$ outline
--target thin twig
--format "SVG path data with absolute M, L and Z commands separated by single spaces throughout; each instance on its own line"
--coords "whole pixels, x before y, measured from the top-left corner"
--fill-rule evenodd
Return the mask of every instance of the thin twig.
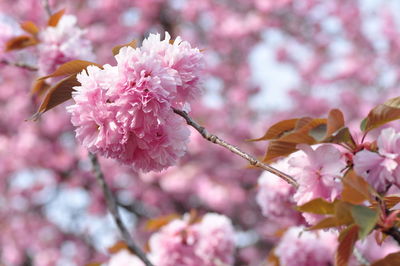
M 134 241 L 126 227 L 122 221 L 121 217 L 119 213 L 116 201 L 107 183 L 101 170 L 100 165 L 95 154 L 89 153 L 90 161 L 91 159 L 94 174 L 97 180 L 101 186 L 105 197 L 108 209 L 112 216 L 121 234 L 123 239 L 126 243 L 130 251 L 136 255 L 144 262 L 146 266 L 154 266 L 148 259 L 146 255 Z
M 195 129 L 206 139 L 211 142 L 219 145 L 225 148 L 247 160 L 252 165 L 263 169 L 279 177 L 291 185 L 297 188 L 298 184 L 294 178 L 282 172 L 275 168 L 260 161 L 253 156 L 247 153 L 242 151 L 237 147 L 228 143 L 217 136 L 209 133 L 205 128 L 201 126 L 196 122 L 184 111 L 173 108 L 173 111 L 185 119 L 188 125 L 192 126 Z
M 150 206 L 145 206 L 144 204 L 137 202 L 136 201 L 130 204 L 125 204 L 121 202 L 119 202 L 118 200 L 117 205 L 121 207 L 127 211 L 141 217 L 150 218 L 156 217 L 158 212 L 153 208 L 150 208 Z
M 43 5 L 49 17 L 53 16 L 52 15 L 52 12 L 50 7 L 49 0 L 42 0 Z
M 0 63 L 3 64 L 17 67 L 32 71 L 36 71 L 39 69 L 35 66 L 33 66 L 26 64 L 18 62 L 12 62 L 5 60 L 1 60 Z

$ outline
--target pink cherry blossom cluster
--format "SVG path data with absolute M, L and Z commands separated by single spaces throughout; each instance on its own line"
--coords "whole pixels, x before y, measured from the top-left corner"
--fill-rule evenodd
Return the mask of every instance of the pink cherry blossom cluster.
M 293 266 L 302 265 L 330 265 L 334 263 L 333 256 L 337 246 L 337 234 L 332 232 L 319 230 L 320 231 L 305 231 L 303 227 L 291 227 L 282 237 L 279 243 L 274 250 L 275 255 L 279 257 L 281 265 Z
M 363 177 L 378 191 L 384 193 L 393 185 L 396 186 L 391 190 L 396 189 L 397 191 L 400 187 L 400 133 L 393 128 L 387 128 L 382 130 L 377 140 L 377 151 L 372 151 L 367 149 L 363 149 L 354 156 L 354 168 L 356 173 Z
M 172 108 L 181 108 L 189 110 L 189 101 L 194 99 L 201 94 L 200 84 L 201 72 L 203 68 L 202 55 L 198 49 L 192 48 L 188 42 L 183 41 L 179 38 L 172 42 L 167 32 L 166 38 L 162 41 L 159 34 L 152 34 L 145 40 L 141 48 L 123 47 L 116 56 L 117 66 L 104 65 L 103 69 L 92 66 L 78 75 L 78 80 L 81 84 L 72 95 L 76 103 L 67 109 L 72 114 L 71 121 L 76 128 L 76 136 L 90 152 L 98 153 L 107 157 L 116 159 L 125 164 L 134 165 L 134 168 L 146 172 L 153 170 L 160 171 L 176 163 L 177 159 L 184 155 L 189 135 L 189 131 L 186 127 L 183 119 L 175 115 Z
M 51 73 L 60 65 L 74 59 L 77 59 L 93 61 L 95 58 L 93 51 L 92 43 L 85 37 L 86 31 L 81 29 L 77 26 L 77 18 L 73 15 L 63 15 L 56 27 L 50 26 L 46 27 L 43 31 L 40 32 L 39 37 L 40 43 L 38 47 L 39 51 L 39 58 L 38 62 L 39 72 L 40 75 L 47 75 Z
M 173 220 L 151 236 L 149 240 L 150 253 L 148 255 L 150 260 L 157 266 L 174 266 L 178 265 L 183 266 L 217 266 L 222 265 L 226 266 L 233 265 L 235 244 L 234 241 L 234 230 L 231 222 L 228 217 L 214 213 L 207 213 L 198 221 L 193 222 L 188 214 L 184 215 L 182 219 Z M 112 256 L 108 262 L 107 266 L 119 266 L 123 265 L 130 266 L 139 266 L 144 265 L 137 257 L 124 250 L 123 250 Z
M 274 164 L 277 169 L 289 174 L 295 178 L 299 185 L 297 190 L 285 182 L 271 174 L 263 173 L 259 179 L 259 190 L 257 196 L 257 201 L 263 212 L 264 216 L 279 220 L 279 224 L 285 221 L 285 225 L 302 224 L 302 220 L 298 218 L 299 212 L 295 211 L 292 206 L 297 205 L 299 206 L 317 198 L 322 198 L 331 202 L 340 196 L 342 189 L 342 184 L 340 179 L 343 175 L 342 171 L 346 166 L 344 154 L 333 145 L 329 144 L 326 144 L 315 147 L 311 147 L 307 145 L 299 145 L 301 150 Z M 301 213 L 306 220 L 308 224 L 314 224 L 319 220 L 319 216 L 306 213 Z

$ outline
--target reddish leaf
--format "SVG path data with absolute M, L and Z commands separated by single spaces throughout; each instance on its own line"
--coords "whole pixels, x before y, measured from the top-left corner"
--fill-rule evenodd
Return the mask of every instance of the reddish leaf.
M 124 47 L 128 46 L 134 48 L 138 47 L 137 46 L 137 42 L 136 40 L 132 40 L 132 41 L 126 44 L 120 45 L 118 45 L 112 48 L 112 52 L 114 56 L 118 54 L 121 48 Z
M 359 227 L 356 225 L 352 225 L 342 231 L 339 236 L 339 244 L 336 252 L 335 261 L 335 265 L 342 266 L 347 266 L 355 244 L 358 239 L 358 235 Z
M 114 254 L 120 252 L 122 250 L 128 250 L 129 252 L 129 249 L 127 245 L 124 241 L 119 241 L 112 246 L 107 249 L 110 254 Z
M 269 162 L 279 157 L 288 155 L 298 150 L 296 147 L 298 143 L 293 143 L 285 142 L 277 140 L 278 141 L 272 141 L 269 143 L 267 153 L 263 160 L 265 162 Z
M 394 120 L 400 119 L 400 96 L 395 98 L 391 99 L 384 103 L 377 106 L 370 111 L 366 119 L 362 123 L 362 127 L 365 132 L 367 132 L 371 130 L 387 123 Z
M 272 249 L 269 253 L 267 259 L 267 265 L 274 266 L 279 266 L 280 264 L 279 257 L 274 253 L 274 249 Z
M 49 87 L 49 83 L 48 85 L 44 80 L 36 80 L 31 90 L 31 93 L 34 94 L 39 95 L 39 96 L 46 92 Z
M 173 220 L 178 219 L 180 216 L 177 214 L 172 214 L 164 216 L 148 220 L 145 227 L 146 230 L 151 231 L 157 230 L 159 229 Z
M 311 145 L 316 143 L 316 141 L 312 136 L 308 135 L 308 132 L 294 132 L 280 138 L 279 141 L 287 142 L 291 143 L 302 144 L 306 144 Z
M 296 123 L 295 128 L 296 131 L 302 128 L 306 125 L 310 123 L 313 119 L 314 118 L 308 117 L 304 117 L 299 119 L 298 119 Z
M 371 266 L 387 266 L 400 265 L 400 252 L 395 252 L 397 253 L 392 253 L 388 255 L 384 258 L 373 263 Z
M 296 123 L 299 119 L 291 119 L 289 120 L 284 120 L 279 122 L 272 125 L 262 137 L 256 139 L 252 139 L 249 141 L 258 141 L 265 140 L 278 139 L 284 135 L 285 134 L 295 129 Z
M 73 75 L 78 73 L 87 68 L 88 66 L 93 65 L 102 68 L 102 66 L 92 62 L 81 60 L 73 60 L 59 66 L 52 74 L 45 76 L 39 78 L 38 80 L 43 80 L 51 77 L 55 77 L 69 75 Z
M 44 99 L 37 112 L 37 113 L 32 116 L 32 120 L 37 120 L 43 113 L 68 100 L 71 99 L 72 95 L 73 87 L 81 84 L 76 80 L 76 75 L 72 75 L 65 78 L 49 89 L 49 91 Z
M 392 208 L 399 203 L 400 203 L 400 197 L 396 196 L 386 196 L 385 198 L 384 196 L 384 201 L 387 209 L 391 209 Z
M 342 180 L 343 184 L 342 199 L 344 201 L 355 204 L 360 204 L 364 202 L 364 201 L 368 201 L 373 202 L 372 193 L 376 194 L 367 182 L 363 178 L 358 176 L 353 170 L 349 170 L 346 174 Z
M 5 46 L 5 51 L 7 51 L 23 49 L 30 46 L 36 45 L 38 42 L 34 37 L 26 35 L 21 35 L 8 40 Z
M 65 13 L 65 9 L 63 9 L 58 12 L 54 14 L 49 18 L 48 22 L 48 26 L 55 27 L 57 26 L 60 20 L 64 14 Z
M 319 198 L 316 199 L 312 200 L 302 205 L 297 207 L 297 208 L 300 212 L 304 212 L 318 214 L 323 215 L 330 214 L 334 214 L 335 212 L 335 203 L 328 202 L 325 199 Z
M 31 35 L 35 35 L 39 33 L 39 29 L 36 25 L 36 24 L 31 21 L 26 21 L 21 24 L 21 28 L 28 33 L 33 34 Z
M 336 109 L 332 109 L 329 113 L 327 123 L 327 130 L 324 139 L 330 136 L 345 126 L 344 118 L 343 114 L 340 110 Z

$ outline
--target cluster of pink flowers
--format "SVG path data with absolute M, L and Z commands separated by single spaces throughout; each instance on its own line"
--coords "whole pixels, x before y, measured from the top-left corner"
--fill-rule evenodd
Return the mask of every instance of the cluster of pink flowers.
M 293 224 L 301 224 L 302 220 L 298 218 L 298 212 L 293 209 L 293 205 L 301 205 L 317 198 L 322 198 L 331 202 L 340 196 L 342 189 L 342 184 L 340 179 L 343 175 L 343 170 L 346 166 L 345 158 L 342 153 L 333 145 L 329 144 L 325 144 L 314 148 L 307 145 L 299 145 L 301 150 L 274 164 L 275 167 L 295 178 L 299 185 L 297 191 L 290 185 L 269 173 L 263 173 L 258 181 L 259 185 L 259 191 L 257 197 L 257 201 L 263 211 L 263 215 L 275 219 L 280 219 L 281 226 Z M 306 213 L 301 213 L 309 224 L 314 224 L 319 220 L 319 216 Z
M 235 247 L 234 238 L 234 230 L 231 221 L 226 216 L 213 213 L 208 213 L 202 217 L 201 221 L 192 221 L 190 216 L 186 215 L 181 219 L 177 219 L 172 221 L 150 237 L 149 242 L 150 253 L 147 255 L 151 262 L 158 266 L 196 266 L 200 265 L 205 266 L 229 266 L 234 264 L 234 251 Z M 107 264 L 109 266 L 119 266 L 123 265 L 130 266 L 140 266 L 145 264 L 136 256 L 131 254 L 127 251 L 123 250 L 111 257 Z
M 107 157 L 116 159 L 125 164 L 133 164 L 136 169 L 146 172 L 151 170 L 160 171 L 174 164 L 178 158 L 184 155 L 190 131 L 185 127 L 185 121 L 174 113 L 172 108 L 180 108 L 189 109 L 188 101 L 193 99 L 201 93 L 199 85 L 203 65 L 202 56 L 199 50 L 191 47 L 189 43 L 176 39 L 171 45 L 169 36 L 166 32 L 166 40 L 161 40 L 159 34 L 151 36 L 144 41 L 142 48 L 123 47 L 116 56 L 117 66 L 104 65 L 103 69 L 92 66 L 78 75 L 78 80 L 81 84 L 72 95 L 76 103 L 67 109 L 72 115 L 71 121 L 76 128 L 76 136 L 90 152 L 98 153 Z
M 320 231 L 305 231 L 303 227 L 293 227 L 287 230 L 274 250 L 275 255 L 279 257 L 280 264 L 288 266 L 307 265 L 332 265 L 335 251 L 337 246 L 337 235 L 331 232 L 319 230 Z
M 158 232 L 152 235 L 149 242 L 151 252 L 149 256 L 150 260 L 157 266 L 173 266 L 177 265 L 188 266 L 194 266 L 201 265 L 206 266 L 229 265 L 233 265 L 234 259 L 234 230 L 230 220 L 225 216 L 213 213 L 209 213 L 204 215 L 200 222 L 190 223 L 190 217 L 187 216 L 182 219 L 172 221 Z
M 289 226 L 298 224 L 302 220 L 300 213 L 292 207 L 296 204 L 293 198 L 293 196 L 296 190 L 293 186 L 284 181 L 280 178 L 270 173 L 265 171 L 258 180 L 258 192 L 256 198 L 258 204 L 261 208 L 262 214 L 270 220 L 280 223 L 283 226 Z M 290 167 L 288 163 L 289 158 L 285 158 L 270 165 L 275 168 L 285 172 L 285 173 L 290 175 Z
M 38 47 L 39 51 L 39 59 L 38 66 L 40 75 L 47 75 L 51 73 L 60 65 L 74 59 L 79 59 L 92 61 L 96 58 L 92 50 L 92 44 L 88 39 L 84 38 L 86 31 L 81 29 L 77 26 L 77 18 L 72 15 L 63 15 L 61 18 L 56 27 L 49 26 L 39 33 L 40 43 Z
M 378 151 L 374 152 L 365 149 L 357 153 L 354 157 L 354 168 L 357 174 L 363 177 L 379 192 L 386 192 L 390 185 L 395 184 L 398 188 L 400 185 L 400 133 L 393 128 L 387 128 L 382 130 L 377 140 Z

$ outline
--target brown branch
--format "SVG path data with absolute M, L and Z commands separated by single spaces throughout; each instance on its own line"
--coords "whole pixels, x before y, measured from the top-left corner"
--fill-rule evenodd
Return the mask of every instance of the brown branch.
M 238 155 L 247 160 L 252 165 L 258 167 L 271 173 L 279 177 L 291 185 L 297 188 L 298 184 L 294 178 L 282 172 L 275 168 L 260 161 L 253 156 L 247 153 L 242 151 L 237 147 L 228 143 L 217 136 L 209 133 L 205 128 L 201 126 L 197 123 L 189 116 L 187 112 L 173 108 L 173 111 L 185 119 L 188 125 L 192 126 L 195 129 L 207 140 L 211 142 L 219 145 L 229 150 L 233 153 Z
M 154 266 L 148 259 L 146 255 L 134 241 L 126 227 L 122 221 L 121 217 L 119 213 L 117 204 L 115 199 L 107 183 L 101 170 L 100 165 L 95 154 L 89 153 L 90 161 L 91 159 L 94 174 L 96 178 L 100 185 L 101 185 L 108 209 L 112 216 L 121 234 L 123 239 L 127 245 L 129 250 L 140 258 L 144 262 L 146 266 Z
M 49 0 L 42 0 L 43 5 L 49 17 L 53 16 L 52 15 L 52 12 L 50 7 Z
M 37 67 L 33 66 L 18 62 L 12 62 L 5 60 L 1 60 L 0 63 L 3 64 L 17 67 L 32 71 L 37 71 L 38 69 Z
M 400 246 L 400 233 L 399 229 L 395 227 L 392 227 L 387 230 L 383 232 L 387 234 L 390 235 Z

